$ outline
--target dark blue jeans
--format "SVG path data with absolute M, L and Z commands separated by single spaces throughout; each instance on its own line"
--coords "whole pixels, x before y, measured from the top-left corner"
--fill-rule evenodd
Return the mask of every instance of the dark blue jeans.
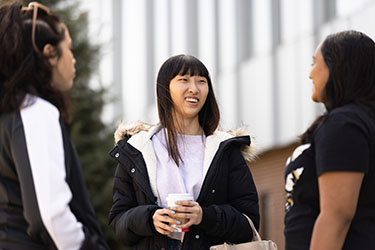
M 181 248 L 181 242 L 178 240 L 172 239 L 168 239 L 168 246 L 167 250 L 180 250 Z

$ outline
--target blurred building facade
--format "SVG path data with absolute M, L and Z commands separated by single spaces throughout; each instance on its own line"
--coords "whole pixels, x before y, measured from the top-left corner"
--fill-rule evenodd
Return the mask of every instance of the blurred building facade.
M 110 88 L 110 92 L 116 101 L 107 108 L 108 120 L 117 123 L 121 120 L 129 121 L 140 120 L 157 123 L 155 80 L 159 67 L 168 57 L 178 54 L 190 54 L 200 58 L 210 71 L 222 116 L 221 125 L 225 130 L 247 124 L 249 130 L 255 137 L 261 153 L 259 160 L 250 165 L 259 191 L 262 215 L 261 230 L 262 235 L 277 242 L 280 249 L 284 249 L 283 232 L 284 200 L 283 175 L 284 163 L 296 144 L 298 137 L 323 110 L 321 106 L 311 101 L 312 83 L 308 78 L 312 56 L 317 45 L 330 33 L 350 29 L 360 30 L 375 39 L 375 0 L 172 0 L 113 0 L 109 1 L 87 0 L 83 6 L 90 11 L 93 40 L 102 44 L 104 48 L 101 65 L 97 77 Z

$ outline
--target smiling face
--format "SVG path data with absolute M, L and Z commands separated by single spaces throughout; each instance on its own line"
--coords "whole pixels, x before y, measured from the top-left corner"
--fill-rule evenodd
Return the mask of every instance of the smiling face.
M 312 100 L 316 102 L 322 102 L 322 91 L 326 84 L 329 78 L 329 70 L 326 64 L 322 55 L 321 49 L 322 45 L 320 44 L 317 48 L 314 54 L 313 58 L 313 62 L 309 77 L 313 82 L 314 87 L 312 96 Z
M 206 78 L 198 75 L 192 76 L 187 74 L 185 75 L 178 75 L 171 80 L 169 85 L 170 93 L 174 108 L 176 112 L 178 119 L 198 119 L 198 115 L 200 111 L 205 103 L 209 90 L 208 83 Z

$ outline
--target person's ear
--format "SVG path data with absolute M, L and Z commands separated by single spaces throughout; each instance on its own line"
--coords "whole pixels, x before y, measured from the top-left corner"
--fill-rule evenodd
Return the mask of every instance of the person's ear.
M 58 61 L 58 58 L 56 54 L 56 49 L 50 44 L 46 44 L 43 49 L 43 55 L 47 58 L 50 65 L 52 66 L 56 66 Z

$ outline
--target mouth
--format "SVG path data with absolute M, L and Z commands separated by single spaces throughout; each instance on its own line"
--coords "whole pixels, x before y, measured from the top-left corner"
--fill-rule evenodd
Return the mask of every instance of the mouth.
M 190 103 L 194 103 L 194 104 L 199 102 L 199 99 L 194 97 L 186 97 L 185 100 L 186 101 Z

